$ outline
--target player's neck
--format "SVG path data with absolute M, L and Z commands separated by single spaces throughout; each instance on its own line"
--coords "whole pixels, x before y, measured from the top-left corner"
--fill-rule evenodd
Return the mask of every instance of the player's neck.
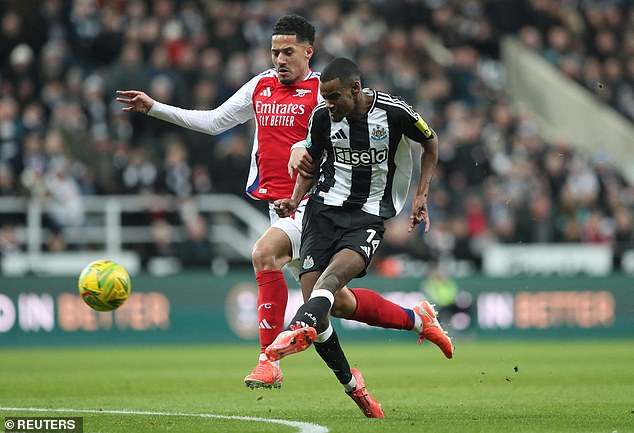
M 287 84 L 288 85 L 294 85 L 307 79 L 311 72 L 310 67 L 308 67 L 301 71 L 297 80 L 291 83 Z
M 304 69 L 303 70 L 301 76 L 300 74 L 301 79 L 297 81 L 303 81 L 307 79 L 311 72 L 310 67 L 308 66 Z
M 366 94 L 365 92 L 361 91 L 355 99 L 355 106 L 353 110 L 346 117 L 350 120 L 356 121 L 362 119 L 369 111 L 372 105 L 374 97 L 372 94 Z

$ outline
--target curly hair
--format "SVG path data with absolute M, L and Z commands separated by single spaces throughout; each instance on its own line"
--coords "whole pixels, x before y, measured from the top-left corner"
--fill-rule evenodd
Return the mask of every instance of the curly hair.
M 274 26 L 272 35 L 296 35 L 297 41 L 314 45 L 315 33 L 315 27 L 307 20 L 303 17 L 298 15 L 285 15 L 280 18 Z

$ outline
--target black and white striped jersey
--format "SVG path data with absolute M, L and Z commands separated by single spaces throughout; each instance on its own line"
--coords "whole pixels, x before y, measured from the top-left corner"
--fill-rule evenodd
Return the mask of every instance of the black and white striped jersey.
M 327 205 L 361 209 L 365 212 L 385 218 L 393 217 L 402 210 L 407 197 L 412 174 L 412 157 L 410 140 L 421 143 L 433 137 L 433 133 L 422 118 L 403 100 L 385 93 L 368 89 L 363 90 L 374 97 L 369 112 L 361 120 L 351 121 L 346 118 L 339 122 L 332 122 L 324 101 L 315 107 L 310 118 L 306 147 L 313 160 L 321 160 L 319 181 L 311 198 Z

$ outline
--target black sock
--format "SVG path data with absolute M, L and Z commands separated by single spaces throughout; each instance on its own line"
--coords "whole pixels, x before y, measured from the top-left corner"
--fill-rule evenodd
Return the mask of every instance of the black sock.
M 290 325 L 310 326 L 315 328 L 319 334 L 324 331 L 323 324 L 329 313 L 331 306 L 330 299 L 321 296 L 310 299 L 298 309 L 297 313 L 291 321 Z
M 314 344 L 316 350 L 321 357 L 339 380 L 341 384 L 347 384 L 352 380 L 352 375 L 349 364 L 341 347 L 336 333 L 333 328 L 331 336 L 325 341 L 320 343 L 316 342 Z

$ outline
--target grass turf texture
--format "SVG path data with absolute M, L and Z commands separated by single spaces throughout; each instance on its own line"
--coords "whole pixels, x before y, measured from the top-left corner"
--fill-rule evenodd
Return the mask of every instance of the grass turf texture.
M 454 360 L 445 360 L 437 348 L 427 343 L 422 346 L 401 343 L 345 344 L 351 364 L 362 370 L 369 390 L 382 403 L 386 416 L 384 420 L 366 419 L 342 390 L 335 378 L 312 350 L 283 359 L 284 384 L 281 390 L 247 390 L 242 381 L 255 364 L 254 346 L 68 348 L 64 349 L 0 349 L 0 407 L 29 407 L 198 413 L 284 419 L 322 425 L 334 433 L 405 432 L 558 432 L 591 433 L 634 432 L 634 353 L 631 340 L 616 341 L 534 342 L 472 342 L 459 344 Z M 297 432 L 299 428 L 251 421 L 146 415 L 132 415 L 61 413 L 37 413 L 0 410 L 0 416 L 84 416 L 84 433 L 151 432 Z

